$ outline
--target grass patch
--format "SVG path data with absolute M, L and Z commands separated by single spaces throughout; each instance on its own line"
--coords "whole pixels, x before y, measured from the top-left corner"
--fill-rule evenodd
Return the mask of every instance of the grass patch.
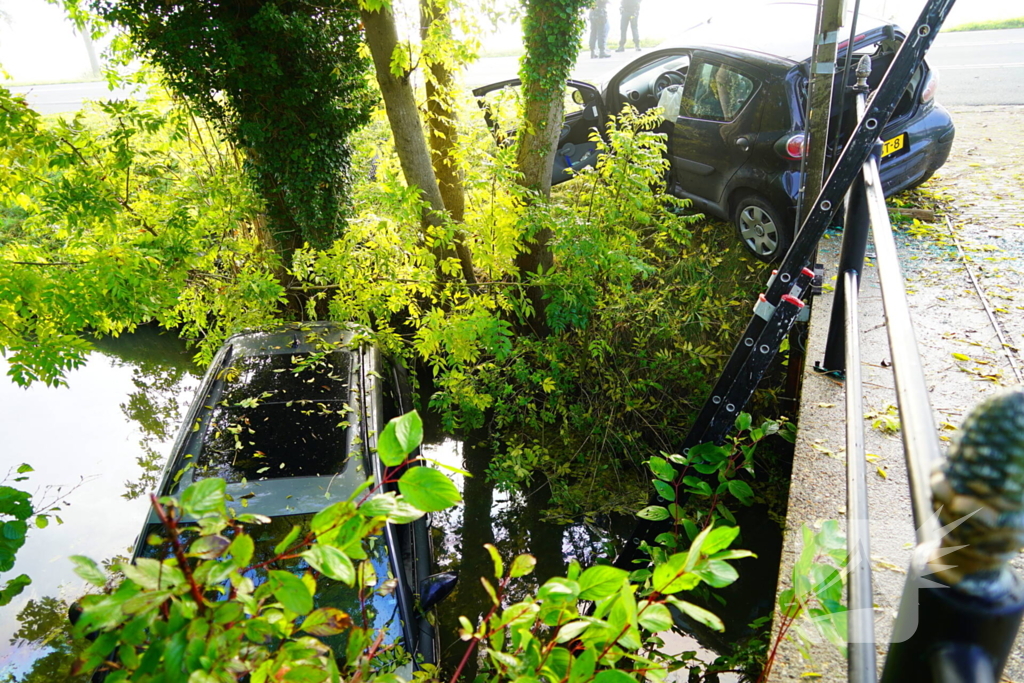
M 1024 16 L 1015 18 L 967 23 L 946 29 L 947 32 L 956 32 L 1020 28 L 1024 28 Z

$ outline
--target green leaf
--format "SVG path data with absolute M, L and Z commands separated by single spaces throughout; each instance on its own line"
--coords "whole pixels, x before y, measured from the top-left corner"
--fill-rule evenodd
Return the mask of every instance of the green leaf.
M 298 577 L 288 571 L 278 570 L 270 570 L 268 580 L 268 584 L 273 595 L 285 608 L 300 615 L 308 614 L 313 608 L 312 596 L 306 584 Z
M 47 515 L 40 514 L 36 516 L 35 523 L 37 528 L 44 529 L 48 526 L 49 521 Z
M 639 624 L 652 633 L 657 633 L 672 628 L 673 622 L 671 614 L 667 607 L 660 603 L 643 601 L 639 606 L 640 608 L 638 614 Z
M 195 540 L 189 548 L 188 555 L 193 557 L 197 557 L 203 559 L 214 559 L 221 556 L 227 549 L 231 543 L 227 538 L 218 534 L 207 536 L 203 536 Z
M 354 584 L 356 574 L 354 565 L 349 557 L 339 549 L 324 544 L 318 543 L 302 553 L 302 557 L 312 566 L 327 577 L 340 581 L 349 586 Z
M 563 601 L 567 599 L 575 600 L 581 591 L 578 583 L 565 578 L 557 577 L 553 577 L 546 582 L 538 589 L 537 596 L 540 600 L 550 600 Z
M 653 485 L 659 495 L 665 500 L 670 502 L 674 502 L 676 498 L 675 490 L 673 486 L 659 479 L 653 481 Z
M 282 681 L 285 683 L 321 683 L 326 680 L 330 675 L 324 667 L 302 664 L 304 665 L 292 666 L 284 675 Z M 220 682 L 219 678 L 211 677 L 210 683 Z M 193 683 L 190 678 L 189 683 Z
M 133 564 L 121 564 L 120 568 L 126 577 L 142 588 L 150 590 L 155 590 L 169 588 L 180 585 L 185 581 L 184 574 L 176 567 L 171 565 L 169 561 L 162 562 L 156 559 L 139 557 Z
M 360 514 L 366 517 L 371 517 L 382 516 L 386 517 L 394 511 L 396 502 L 396 495 L 393 491 L 373 496 L 361 504 L 358 509 Z
M 226 503 L 226 489 L 225 480 L 218 478 L 208 478 L 192 484 L 182 493 L 180 502 L 183 509 L 186 513 L 198 519 L 204 517 L 217 514 L 227 516 Z
M 484 546 L 491 558 L 494 569 L 494 577 L 500 580 L 504 575 L 504 566 L 503 561 L 496 547 L 489 543 L 484 545 Z
M 655 456 L 649 460 L 648 464 L 652 472 L 660 479 L 670 483 L 673 482 L 676 476 L 676 470 L 663 458 Z
M 703 545 L 707 538 L 713 530 L 714 527 L 708 526 L 697 535 L 692 542 L 688 552 L 689 554 L 685 568 L 689 571 L 696 563 L 699 558 L 702 551 Z
M 728 547 L 740 533 L 739 527 L 720 526 L 713 529 L 708 535 L 700 551 L 706 555 L 712 555 Z
M 599 672 L 593 679 L 593 683 L 636 683 L 636 679 L 621 670 L 615 669 L 606 669 Z
M 556 639 L 557 643 L 564 643 L 577 638 L 590 626 L 590 622 L 586 620 L 574 620 L 563 625 L 559 628 Z
M 16 597 L 23 592 L 26 587 L 31 584 L 31 579 L 27 574 L 22 574 L 9 581 L 0 588 L 0 607 L 7 605 Z
M 297 539 L 302 530 L 301 525 L 293 525 L 292 529 L 289 532 L 274 548 L 274 555 L 280 555 L 287 551 L 294 543 Z
M 691 461 L 697 457 L 711 463 L 718 463 L 728 458 L 731 454 L 731 449 L 727 446 L 718 446 L 710 442 L 695 446 L 690 448 L 687 454 Z
M 104 573 L 92 559 L 81 555 L 74 555 L 69 558 L 75 565 L 74 571 L 78 576 L 94 586 L 100 587 L 104 587 L 106 583 L 106 577 Z
M 576 657 L 572 664 L 568 683 L 584 683 L 590 680 L 594 673 L 596 666 L 596 654 L 593 648 L 586 648 Z
M 720 560 L 727 560 L 740 559 L 750 557 L 757 557 L 756 554 L 748 550 L 734 549 L 736 550 L 727 550 L 713 554 L 709 559 Z
M 608 565 L 596 565 L 585 570 L 580 577 L 578 582 L 580 591 L 579 600 L 598 600 L 609 597 L 619 590 L 622 585 L 628 581 L 628 572 L 622 569 Z
M 348 614 L 339 609 L 332 607 L 325 607 L 314 610 L 302 622 L 301 629 L 313 635 L 321 637 L 334 635 L 344 632 L 352 627 L 352 621 Z
M 417 508 L 425 512 L 434 512 L 446 509 L 460 502 L 462 498 L 454 484 L 440 472 L 424 466 L 410 467 L 399 480 L 398 485 L 400 491 L 407 501 Z
M 514 559 L 510 569 L 510 578 L 517 578 L 531 574 L 538 561 L 534 556 L 527 554 L 520 554 Z
M 831 550 L 846 548 L 846 540 L 841 531 L 837 520 L 827 520 L 822 525 L 821 530 L 816 535 L 816 543 L 823 548 Z
M 750 413 L 741 412 L 735 420 L 735 426 L 738 431 L 749 430 L 752 421 Z
M 394 466 L 402 464 L 406 458 L 421 443 L 423 434 L 422 420 L 415 410 L 388 422 L 378 439 L 378 454 L 385 465 Z
M 687 571 L 685 566 L 687 562 L 689 553 L 679 553 L 669 557 L 667 561 L 655 567 L 652 585 L 653 590 L 666 595 L 685 590 L 691 590 L 700 583 L 700 578 L 696 575 Z
M 737 570 L 726 562 L 721 560 L 707 560 L 709 561 L 694 572 L 712 587 L 719 588 L 729 585 L 739 578 Z
M 332 542 L 336 537 L 342 525 L 356 515 L 356 508 L 354 504 L 348 501 L 339 501 L 318 512 L 310 522 L 310 528 L 321 542 Z
M 753 501 L 753 492 L 750 486 L 745 482 L 741 480 L 729 480 L 728 485 L 729 492 L 744 504 L 749 506 Z
M 388 521 L 397 524 L 406 524 L 423 517 L 425 513 L 421 510 L 407 502 L 404 498 L 398 498 L 395 502 L 393 510 L 387 516 Z
M 499 622 L 499 628 L 527 624 L 532 624 L 540 610 L 540 606 L 532 602 L 522 602 L 511 605 L 502 612 Z
M 170 590 L 159 590 L 142 592 L 127 600 L 123 603 L 122 608 L 123 612 L 127 615 L 140 615 L 155 609 L 172 596 L 173 592 Z
M 709 497 L 714 494 L 709 483 L 703 480 L 693 476 L 687 476 L 683 478 L 683 484 L 691 488 L 691 492 L 699 496 Z
M 480 577 L 480 581 L 485 590 L 489 596 L 493 604 L 496 606 L 500 604 L 500 602 L 496 592 L 492 584 L 484 577 Z
M 670 602 L 684 613 L 700 623 L 716 631 L 724 631 L 724 625 L 720 618 L 711 612 L 698 606 L 680 599 L 674 598 L 669 598 Z
M 668 509 L 662 506 L 649 506 L 635 513 L 638 518 L 654 521 L 660 521 L 668 519 L 670 516 Z
M 21 464 L 16 470 L 17 474 L 23 474 L 33 472 L 34 468 L 27 464 Z

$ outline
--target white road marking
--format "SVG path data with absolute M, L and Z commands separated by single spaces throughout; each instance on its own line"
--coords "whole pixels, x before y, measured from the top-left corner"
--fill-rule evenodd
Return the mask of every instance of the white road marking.
M 931 65 L 941 71 L 960 70 L 983 69 L 1012 68 L 1024 68 L 1024 62 L 1016 63 L 994 64 L 954 65 L 947 66 L 940 64 Z

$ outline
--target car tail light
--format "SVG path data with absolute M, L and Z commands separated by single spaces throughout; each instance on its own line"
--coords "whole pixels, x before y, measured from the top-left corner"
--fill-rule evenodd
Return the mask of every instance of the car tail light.
M 927 79 L 924 86 L 921 91 L 920 98 L 920 104 L 926 104 L 934 99 L 939 82 L 938 72 L 934 70 L 931 70 L 928 75 Z
M 805 150 L 805 136 L 802 132 L 785 136 L 778 141 L 775 146 L 777 152 L 785 158 L 797 160 L 803 158 Z

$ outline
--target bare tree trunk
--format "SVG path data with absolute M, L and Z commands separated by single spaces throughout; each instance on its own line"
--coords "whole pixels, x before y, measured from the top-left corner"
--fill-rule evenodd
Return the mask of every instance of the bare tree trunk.
M 409 78 L 409 72 L 397 75 L 391 71 L 391 59 L 399 42 L 393 14 L 386 8 L 379 11 L 360 10 L 366 38 L 374 63 L 377 80 L 380 87 L 401 167 L 407 183 L 423 192 L 429 206 L 423 217 L 424 226 L 436 226 L 443 224 L 446 209 L 433 168 L 413 90 Z M 476 281 L 467 249 L 464 254 L 458 254 L 464 278 L 472 286 Z M 438 248 L 433 252 L 439 260 L 449 258 L 454 254 L 447 248 Z M 463 235 L 456 234 L 456 243 L 461 245 Z

